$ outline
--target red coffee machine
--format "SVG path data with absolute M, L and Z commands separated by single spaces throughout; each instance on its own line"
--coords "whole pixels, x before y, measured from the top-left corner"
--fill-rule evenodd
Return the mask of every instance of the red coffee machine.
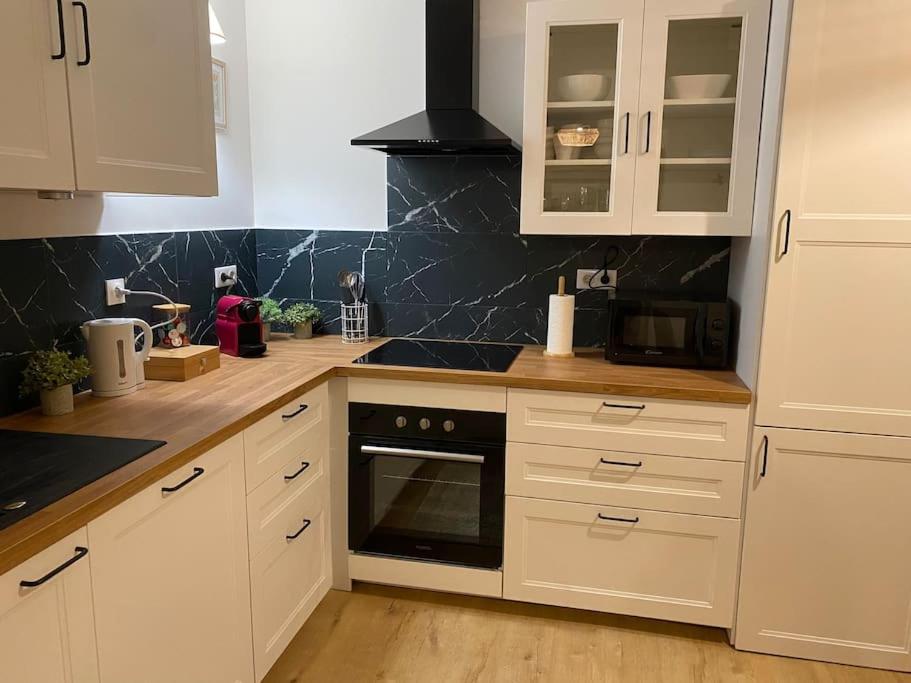
M 258 357 L 265 353 L 267 346 L 262 340 L 262 323 L 259 310 L 260 302 L 247 297 L 228 295 L 220 298 L 217 304 L 216 334 L 218 338 L 221 352 L 232 356 L 249 357 Z

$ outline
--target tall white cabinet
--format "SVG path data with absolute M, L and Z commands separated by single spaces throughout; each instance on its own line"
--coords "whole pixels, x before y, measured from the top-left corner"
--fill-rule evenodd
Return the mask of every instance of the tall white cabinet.
M 906 349 L 911 335 L 911 195 L 907 191 L 911 168 L 911 47 L 907 38 L 911 4 L 892 0 L 851 3 L 834 0 L 795 0 L 790 44 L 762 345 L 744 544 L 736 645 L 742 649 L 911 671 L 911 509 L 908 494 L 911 483 L 911 365 Z
M 605 234 L 750 235 L 770 0 L 622 0 L 567 0 L 529 3 L 527 12 L 521 232 L 531 234 Z M 585 139 L 567 142 L 566 133 L 575 130 L 585 132 Z
M 154 2 L 128 2 L 118 0 L 11 0 L 3 5 L 4 18 L 0 25 L 0 76 L 4 97 L 0 113 L 0 189 L 72 190 L 208 196 L 217 194 L 217 181 L 207 0 L 158 0 Z

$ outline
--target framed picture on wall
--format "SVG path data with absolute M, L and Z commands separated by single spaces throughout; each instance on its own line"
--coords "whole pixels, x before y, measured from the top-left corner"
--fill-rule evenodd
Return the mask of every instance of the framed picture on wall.
M 216 131 L 227 132 L 227 92 L 226 65 L 223 61 L 216 59 L 212 59 L 212 72 L 214 107 L 214 119 Z

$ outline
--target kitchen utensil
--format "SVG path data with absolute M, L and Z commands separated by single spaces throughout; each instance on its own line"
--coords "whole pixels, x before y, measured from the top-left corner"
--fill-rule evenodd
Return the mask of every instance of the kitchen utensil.
M 557 92 L 563 101 L 590 101 L 604 99 L 611 84 L 610 78 L 602 74 L 592 73 L 570 74 L 557 79 Z
M 718 98 L 723 96 L 726 89 L 732 78 L 730 74 L 696 74 L 675 76 L 668 78 L 667 85 L 668 97 L 672 99 L 711 98 Z
M 121 396 L 135 392 L 144 378 L 140 366 L 149 356 L 152 346 L 152 333 L 150 325 L 143 320 L 131 318 L 106 318 L 88 321 L 82 325 L 81 330 L 88 347 L 88 355 L 92 370 L 92 390 L 94 395 L 105 397 Z M 142 331 L 142 348 L 138 353 L 135 349 L 134 327 L 139 327 Z
M 350 281 L 350 289 L 355 302 L 356 303 L 364 301 L 365 282 L 364 279 L 360 272 L 352 272 L 349 277 Z
M 560 276 L 558 280 L 558 293 L 549 297 L 547 341 L 545 356 L 564 358 L 574 357 L 572 340 L 573 334 L 575 296 L 565 294 L 565 276 Z

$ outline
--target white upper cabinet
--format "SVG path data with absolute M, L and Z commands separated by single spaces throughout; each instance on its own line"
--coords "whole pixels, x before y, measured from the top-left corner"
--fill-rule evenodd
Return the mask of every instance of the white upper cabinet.
M 63 24 L 71 4 L 52 0 L 4 0 L 2 9 L 3 19 L 0 23 L 0 80 L 3 96 L 0 108 L 0 187 L 46 190 L 71 190 L 75 188 L 67 93 L 66 50 Z
M 81 190 L 197 195 L 217 195 L 211 58 L 206 0 L 157 0 L 153 2 L 114 0 L 85 0 L 84 5 L 74 2 L 72 54 L 69 61 L 70 101 L 73 124 L 77 187 Z
M 769 0 L 623 0 L 575 0 L 529 3 L 527 17 L 521 232 L 529 234 L 604 234 L 750 235 L 769 14 Z
M 206 196 L 217 194 L 217 183 L 207 0 L 158 0 L 152 3 L 127 0 L 8 0 L 4 4 L 0 35 L 0 81 L 3 85 L 3 105 L 0 109 L 0 188 L 19 189 L 103 191 Z
M 853 3 L 836 0 L 801 0 L 794 9 L 785 96 L 776 197 L 776 231 L 773 235 L 761 353 L 756 422 L 762 425 L 911 437 L 911 357 L 906 349 L 911 335 L 911 310 L 908 300 L 911 266 L 911 125 L 911 43 L 906 34 L 911 21 L 911 3 L 889 0 Z

